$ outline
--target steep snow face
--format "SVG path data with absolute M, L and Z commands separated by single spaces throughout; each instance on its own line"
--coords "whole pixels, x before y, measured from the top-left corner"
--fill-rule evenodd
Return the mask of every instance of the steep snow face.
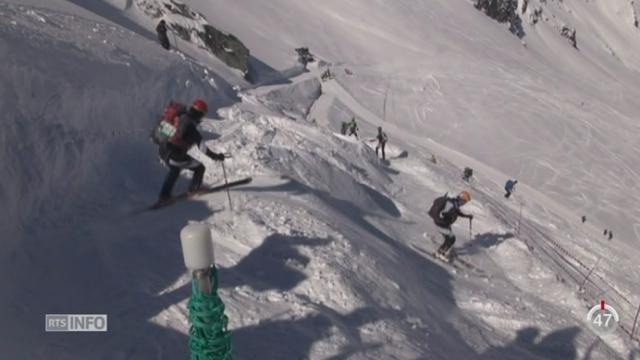
M 3 84 L 0 102 L 5 113 L 2 149 L 5 168 L 2 181 L 3 212 L 4 229 L 24 224 L 42 217 L 49 218 L 51 212 L 55 212 L 57 221 L 71 215 L 66 210 L 75 206 L 74 198 L 111 200 L 121 192 L 111 192 L 117 189 L 128 192 L 137 187 L 129 176 L 149 158 L 143 155 L 131 157 L 131 153 L 142 153 L 152 120 L 170 96 L 189 98 L 197 94 L 213 98 L 217 91 L 209 83 L 203 69 L 179 64 L 177 55 L 157 51 L 153 44 L 140 41 L 136 35 L 111 24 L 88 21 L 66 13 L 2 4 L 1 13 L 4 20 L 1 25 L 3 62 L 1 75 Z M 124 169 L 114 176 L 112 167 Z M 150 93 L 163 94 L 159 97 L 149 97 Z M 222 105 L 225 97 L 216 96 Z
M 307 3 L 285 0 L 262 2 L 242 0 L 232 2 L 191 0 L 190 4 L 223 29 L 234 32 L 249 46 L 256 57 L 276 68 L 288 68 L 295 60 L 293 48 L 304 45 L 342 72 L 345 67 L 358 70 L 342 84 L 354 97 L 386 122 L 425 139 L 429 137 L 467 154 L 561 201 L 564 206 L 587 216 L 600 227 L 616 229 L 616 239 L 632 244 L 639 243 L 640 216 L 638 178 L 640 150 L 635 137 L 640 125 L 636 119 L 639 109 L 634 99 L 639 96 L 638 76 L 640 45 L 632 17 L 634 5 L 627 1 L 530 1 L 525 14 L 523 43 L 507 31 L 507 25 L 498 23 L 478 11 L 467 1 L 349 1 L 328 1 Z M 577 50 L 560 33 L 564 25 L 577 30 Z M 536 8 L 542 8 L 541 19 L 534 25 L 527 18 Z M 494 146 L 486 147 L 486 138 L 491 138 Z
M 633 313 L 629 292 L 640 274 L 621 275 L 609 259 L 599 263 L 599 274 L 580 294 L 574 291 L 598 254 L 607 253 L 618 260 L 623 254 L 593 243 L 587 252 L 579 250 L 586 245 L 584 229 L 552 217 L 553 205 L 542 198 L 528 205 L 522 218 L 522 233 L 514 234 L 519 225 L 519 202 L 505 202 L 488 182 L 472 184 L 474 200 L 465 210 L 474 213 L 473 240 L 468 240 L 466 222 L 454 227 L 459 253 L 472 269 L 459 268 L 450 273 L 431 262 L 430 254 L 442 240 L 437 231 L 424 217 L 429 200 L 440 194 L 467 186 L 459 178 L 460 169 L 443 159 L 456 157 L 444 147 L 437 148 L 442 157 L 437 164 L 427 162 L 424 145 L 388 148 L 390 167 L 377 160 L 366 131 L 362 141 L 330 133 L 324 121 L 293 121 L 286 108 L 291 99 L 313 99 L 316 93 L 305 74 L 288 85 L 242 92 L 242 103 L 220 112 L 227 121 L 214 128 L 225 135 L 207 145 L 233 152 L 230 171 L 240 175 L 248 168 L 261 175 L 256 184 L 233 194 L 237 212 L 234 217 L 216 216 L 211 224 L 218 237 L 225 277 L 236 287 L 222 290 L 228 301 L 238 358 L 323 358 L 348 355 L 353 358 L 520 359 L 546 358 L 551 359 L 597 358 L 621 358 L 630 348 L 623 335 L 596 343 L 582 326 L 583 309 L 602 293 L 626 313 Z M 315 102 L 307 119 L 347 111 L 360 118 L 370 115 L 343 91 L 338 81 L 322 82 L 322 94 Z M 272 347 L 281 331 L 295 331 L 295 345 Z M 253 243 L 257 237 L 266 239 L 249 253 L 243 244 Z M 208 198 L 215 207 L 225 198 Z M 608 282 L 626 290 L 617 293 Z M 172 312 L 164 312 L 158 318 L 170 317 Z M 283 268 L 278 259 L 286 259 L 287 267 Z M 294 285 L 302 273 L 308 277 Z M 305 101 L 298 102 L 306 113 Z M 414 139 L 406 135 L 407 144 Z
M 0 228 L 3 250 L 0 255 L 3 295 L 0 301 L 0 316 L 7 321 L 0 331 L 2 354 L 16 354 L 27 346 L 22 341 L 32 342 L 42 314 L 52 311 L 65 311 L 55 298 L 62 299 L 68 296 L 90 296 L 91 291 L 77 288 L 90 276 L 63 280 L 66 267 L 70 274 L 78 273 L 102 252 L 86 250 L 98 245 L 82 230 L 84 225 L 104 213 L 124 206 L 134 193 L 149 200 L 154 197 L 163 175 L 148 137 L 152 125 L 168 99 L 174 98 L 186 101 L 196 96 L 208 97 L 212 110 L 231 102 L 226 83 L 215 75 L 208 75 L 204 68 L 173 53 L 163 51 L 155 44 L 106 20 L 86 19 L 82 10 L 65 3 L 56 11 L 54 2 L 47 2 L 46 8 L 17 4 L 0 3 L 0 100 L 2 131 L 0 137 L 0 157 L 3 163 L 0 178 Z M 23 288 L 24 283 L 37 279 L 51 283 L 34 291 Z M 24 298 L 40 299 L 32 304 Z M 79 257 L 71 261 L 66 255 Z

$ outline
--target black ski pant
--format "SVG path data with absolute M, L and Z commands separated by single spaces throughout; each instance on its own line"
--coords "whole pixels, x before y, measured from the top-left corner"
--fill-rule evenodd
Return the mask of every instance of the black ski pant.
M 506 191 L 505 198 L 507 198 L 507 199 L 511 196 L 511 192 L 508 190 L 504 190 Z
M 169 171 L 166 176 L 161 190 L 160 197 L 165 198 L 170 197 L 174 186 L 179 177 L 182 168 L 173 165 L 169 165 Z M 190 168 L 187 170 L 193 171 L 193 176 L 189 187 L 189 191 L 194 191 L 200 188 L 202 183 L 205 171 L 205 166 L 201 164 L 194 168 Z
M 376 154 L 378 157 L 378 150 L 381 149 L 382 155 L 382 159 L 384 160 L 386 159 L 385 152 L 385 147 L 386 143 L 384 142 L 380 142 L 376 147 L 375 152 L 376 150 Z
M 450 227 L 446 229 L 446 231 L 442 233 L 444 240 L 443 244 L 439 247 L 438 252 L 441 254 L 446 254 L 451 248 L 454 244 L 456 240 L 456 238 L 451 228 Z

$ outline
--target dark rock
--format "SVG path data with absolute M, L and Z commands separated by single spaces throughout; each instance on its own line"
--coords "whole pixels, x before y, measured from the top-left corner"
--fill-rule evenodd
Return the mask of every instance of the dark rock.
M 221 31 L 210 25 L 202 14 L 191 10 L 187 4 L 180 0 L 136 0 L 135 4 L 139 8 L 148 16 L 155 19 L 165 17 L 168 27 L 180 38 L 186 41 L 195 43 L 202 46 L 230 67 L 240 70 L 246 78 L 248 72 L 250 53 L 243 43 L 233 35 Z M 174 22 L 170 21 L 168 15 L 172 19 L 179 18 Z
M 516 0 L 476 0 L 475 7 L 479 10 L 484 11 L 486 15 L 502 23 L 508 22 L 510 26 L 509 30 L 520 38 L 524 37 L 525 34 L 522 25 L 522 21 L 520 17 L 517 13 L 518 1 Z
M 477 0 L 475 6 L 478 10 L 482 10 L 490 17 L 500 22 L 511 22 L 513 17 L 517 16 L 516 11 L 518 4 L 517 0 Z
M 234 35 L 222 32 L 210 25 L 203 25 L 203 31 L 198 31 L 197 33 L 210 51 L 226 64 L 231 67 L 238 69 L 245 75 L 248 73 L 248 65 L 250 52 L 241 41 L 237 39 Z
M 170 26 L 172 30 L 174 30 L 177 35 L 177 36 L 186 41 L 191 41 L 191 35 L 189 29 L 186 28 L 179 24 L 171 24 Z
M 539 7 L 534 8 L 533 13 L 532 11 L 529 15 L 529 20 L 532 25 L 533 25 L 537 24 L 542 17 L 543 9 L 540 5 Z
M 561 30 L 561 35 L 566 38 L 570 41 L 573 47 L 577 49 L 576 31 L 574 28 L 570 28 L 565 25 L 564 25 Z

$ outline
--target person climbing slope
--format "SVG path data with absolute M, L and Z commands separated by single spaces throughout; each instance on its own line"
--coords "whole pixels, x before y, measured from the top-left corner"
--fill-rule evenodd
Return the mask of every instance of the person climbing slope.
M 463 171 L 463 175 L 462 178 L 465 182 L 469 182 L 473 176 L 473 169 L 468 167 L 465 167 Z
M 154 131 L 153 139 L 159 146 L 159 156 L 168 167 L 169 171 L 164 180 L 158 200 L 158 204 L 172 201 L 172 190 L 180 174 L 181 170 L 186 169 L 193 172 L 193 176 L 188 191 L 195 194 L 200 189 L 205 171 L 204 165 L 187 154 L 188 150 L 194 145 L 200 146 L 202 137 L 197 128 L 208 109 L 207 103 L 201 99 L 196 99 L 188 109 L 180 103 L 171 103 L 165 110 L 165 114 Z M 216 161 L 221 161 L 225 160 L 225 154 L 215 153 L 205 147 L 204 152 L 207 156 Z
M 437 251 L 436 256 L 446 261 L 449 261 L 449 253 L 456 240 L 452 227 L 459 217 L 469 218 L 470 226 L 474 215 L 464 213 L 459 209 L 470 201 L 471 197 L 469 191 L 462 191 L 457 197 L 451 198 L 447 194 L 434 200 L 429 212 L 430 215 L 437 226 L 444 230 L 441 234 L 443 235 L 444 241 Z
M 506 192 L 504 197 L 508 199 L 515 190 L 515 186 L 518 182 L 517 180 L 513 180 L 509 179 L 505 184 L 505 186 L 504 188 Z
M 382 159 L 384 160 L 386 159 L 385 152 L 385 146 L 388 139 L 387 134 L 382 131 L 382 127 L 378 127 L 378 133 L 376 137 L 378 143 L 375 149 L 377 157 L 379 149 L 381 149 L 382 155 Z
M 357 135 L 358 127 L 354 116 L 351 120 L 348 124 L 348 136 L 350 136 L 352 135 L 356 137 L 357 140 L 358 138 L 358 133 Z
M 157 26 L 156 29 L 158 40 L 163 48 L 169 51 L 170 45 L 169 39 L 167 34 L 168 28 L 167 28 L 165 20 L 161 20 Z

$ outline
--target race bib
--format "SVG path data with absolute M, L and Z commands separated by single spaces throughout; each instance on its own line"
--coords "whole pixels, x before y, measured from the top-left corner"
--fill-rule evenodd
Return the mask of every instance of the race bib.
M 177 129 L 172 125 L 164 121 L 162 121 L 159 126 L 158 132 L 164 137 L 168 137 L 167 138 L 171 137 L 176 133 Z

